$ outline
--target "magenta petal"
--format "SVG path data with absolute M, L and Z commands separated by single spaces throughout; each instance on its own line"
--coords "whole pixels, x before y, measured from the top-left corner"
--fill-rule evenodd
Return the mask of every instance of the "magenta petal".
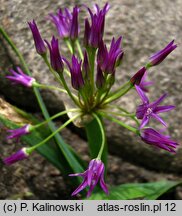
M 142 121 L 140 126 L 140 130 L 141 129 L 147 125 L 149 121 L 149 118 L 146 116 L 145 116 Z
M 24 159 L 28 157 L 29 155 L 26 151 L 27 149 L 25 148 L 23 148 L 21 149 L 15 153 L 8 157 L 4 159 L 3 160 L 4 164 L 9 165 L 14 164 L 14 163 Z
M 109 194 L 109 192 L 104 180 L 104 168 L 101 174 L 100 183 L 100 185 L 101 187 L 106 194 Z
M 75 191 L 71 194 L 73 196 L 77 194 L 84 189 L 87 185 L 87 179 L 85 178 Z
M 148 104 L 149 102 L 148 98 L 147 97 L 144 92 L 143 92 L 139 86 L 135 85 L 135 87 L 141 99 L 144 104 Z
M 158 104 L 159 105 L 167 96 L 166 92 L 165 94 L 162 95 L 159 99 L 152 103 L 150 105 L 151 108 L 156 108 Z
M 147 107 L 146 106 L 142 104 L 143 105 L 139 105 L 137 108 L 136 113 L 136 117 L 139 119 L 143 119 L 144 116 L 147 110 Z
M 167 112 L 175 108 L 175 106 L 171 105 L 167 105 L 169 106 L 159 106 L 155 108 L 155 113 Z
M 167 127 L 167 124 L 163 121 L 161 117 L 154 113 L 152 113 L 152 117 L 159 121 L 160 122 L 166 127 Z
M 91 185 L 87 193 L 87 198 L 89 198 L 95 186 L 96 185 Z
M 175 149 L 178 144 L 178 143 L 170 139 L 170 137 L 162 134 L 155 130 L 151 128 L 147 128 L 141 131 L 141 136 L 142 140 L 148 144 L 153 145 L 166 150 L 170 152 L 175 152 Z

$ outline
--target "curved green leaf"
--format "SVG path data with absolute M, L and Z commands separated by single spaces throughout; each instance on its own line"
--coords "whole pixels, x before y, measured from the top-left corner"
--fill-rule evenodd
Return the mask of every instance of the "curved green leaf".
M 110 191 L 110 194 L 108 196 L 103 192 L 101 192 L 93 194 L 92 195 L 89 199 L 92 200 L 124 200 L 141 199 L 154 200 L 158 198 L 165 193 L 174 187 L 178 186 L 178 185 L 182 184 L 182 182 L 174 181 L 159 181 L 161 182 L 143 183 L 123 184 L 115 187 L 111 187 L 109 191 Z

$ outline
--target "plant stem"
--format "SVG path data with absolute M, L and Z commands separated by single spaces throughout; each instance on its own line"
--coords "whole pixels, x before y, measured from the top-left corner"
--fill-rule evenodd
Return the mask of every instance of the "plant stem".
M 66 90 L 68 94 L 75 104 L 79 107 L 80 107 L 80 105 L 77 98 L 73 95 L 67 85 L 65 80 L 62 73 L 61 75 L 60 75 L 60 76 L 62 83 L 62 84 Z
M 135 128 L 126 124 L 123 122 L 111 116 L 107 115 L 107 113 L 101 112 L 99 112 L 99 114 L 116 123 L 133 132 L 138 135 L 139 133 L 138 129 Z
M 92 114 L 97 121 L 100 128 L 102 139 L 101 147 L 100 148 L 97 158 L 98 159 L 100 160 L 101 159 L 105 144 L 106 141 L 105 132 L 103 128 L 103 126 L 101 121 L 97 115 L 97 114 L 94 113 Z
M 70 39 L 66 39 L 64 40 L 67 46 L 70 51 L 71 54 L 73 55 L 74 54 L 74 50 L 69 40 Z
M 63 92 L 67 94 L 67 91 L 58 87 L 47 85 L 41 84 L 36 82 L 32 85 L 39 88 L 48 89 L 57 90 L 61 92 Z
M 64 72 L 70 77 L 71 77 L 71 75 L 69 71 L 70 70 L 68 70 L 64 68 Z
M 116 100 L 124 95 L 130 90 L 133 88 L 133 84 L 129 82 L 127 82 L 127 83 L 123 85 L 120 89 L 114 92 L 109 95 L 108 96 L 108 97 L 103 104 L 107 104 L 115 100 Z
M 127 114 L 125 115 L 131 115 L 131 113 L 130 113 L 126 110 L 124 108 L 112 105 L 110 105 L 107 107 L 116 108 L 121 111 L 125 113 Z M 134 116 L 130 116 L 132 120 L 133 119 L 139 127 L 140 124 L 135 115 Z
M 76 44 L 78 51 L 79 54 L 81 59 L 83 60 L 84 59 L 82 50 L 78 39 L 76 40 Z
M 28 153 L 32 153 L 35 149 L 39 147 L 45 143 L 59 132 L 69 124 L 73 121 L 80 116 L 80 114 L 76 116 L 71 119 L 70 119 L 66 122 L 59 128 L 55 131 L 49 136 L 45 139 L 39 143 L 34 146 L 29 148 L 28 151 Z
M 56 74 L 58 73 L 54 71 L 49 62 L 47 58 L 47 56 L 43 56 L 43 58 L 50 71 L 58 82 L 59 83 L 62 85 L 61 81 L 58 74 Z
M 59 117 L 70 112 L 78 112 L 81 110 L 77 109 L 69 109 L 71 110 L 66 110 L 56 114 L 51 117 L 45 121 L 40 123 L 41 124 L 38 124 L 34 126 L 32 126 L 32 129 L 35 129 L 42 126 L 43 125 L 54 119 Z

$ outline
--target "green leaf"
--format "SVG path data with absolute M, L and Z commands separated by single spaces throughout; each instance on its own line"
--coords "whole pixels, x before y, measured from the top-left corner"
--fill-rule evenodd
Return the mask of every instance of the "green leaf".
M 154 200 L 158 198 L 165 193 L 171 189 L 181 184 L 182 184 L 182 182 L 174 181 L 159 181 L 161 182 L 143 183 L 123 184 L 115 187 L 111 187 L 109 191 L 110 191 L 110 194 L 108 196 L 103 192 L 101 192 L 93 194 L 92 195 L 89 199 L 92 200 L 124 200 L 141 199 Z
M 96 119 L 93 119 L 90 123 L 85 126 L 88 140 L 89 147 L 91 158 L 96 158 L 99 152 L 101 145 L 102 141 L 102 137 L 99 125 Z M 108 151 L 107 148 L 107 144 L 106 142 L 102 156 L 102 160 L 104 163 L 106 167 L 107 165 L 107 155 Z M 101 121 L 103 120 L 100 117 Z

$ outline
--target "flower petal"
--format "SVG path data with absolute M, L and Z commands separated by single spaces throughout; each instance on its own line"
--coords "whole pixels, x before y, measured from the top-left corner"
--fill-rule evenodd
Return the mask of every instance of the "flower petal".
M 163 121 L 161 117 L 154 113 L 152 113 L 151 116 L 160 122 L 166 127 L 167 127 L 167 124 Z
M 70 195 L 73 196 L 77 194 L 84 189 L 87 185 L 87 178 L 85 178 L 75 191 Z
M 140 128 L 141 129 L 148 124 L 149 120 L 149 117 L 148 116 L 144 116 L 144 117 L 141 123 Z
M 166 99 L 167 95 L 166 93 L 162 95 L 159 99 L 152 103 L 150 105 L 151 108 L 155 109 L 164 99 L 165 97 Z
M 167 105 L 169 106 L 160 106 L 156 107 L 154 111 L 155 111 L 155 113 L 167 112 L 175 108 L 175 106 L 171 105 Z
M 149 101 L 147 97 L 144 92 L 143 92 L 139 86 L 135 85 L 135 87 L 141 99 L 144 104 L 149 104 Z

